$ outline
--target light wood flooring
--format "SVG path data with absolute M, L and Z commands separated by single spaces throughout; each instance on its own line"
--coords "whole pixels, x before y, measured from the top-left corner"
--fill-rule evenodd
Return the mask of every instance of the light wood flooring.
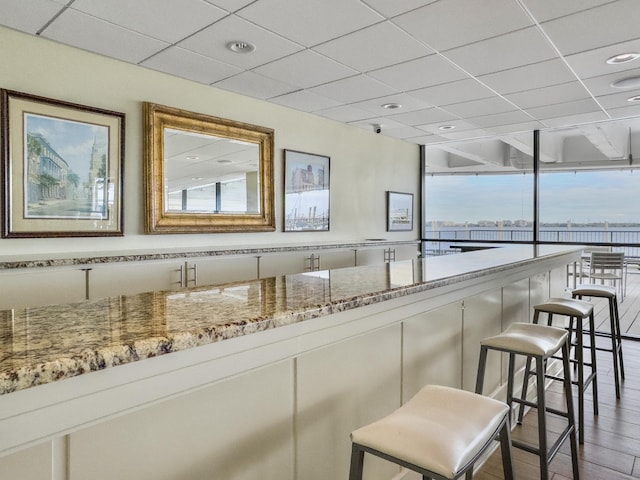
M 611 352 L 598 352 L 598 376 L 599 414 L 594 416 L 591 387 L 586 392 L 585 423 L 585 443 L 578 446 L 581 480 L 640 479 L 640 340 L 628 338 L 623 341 L 625 379 L 622 384 L 621 398 L 617 400 L 615 394 Z M 621 321 L 623 332 L 632 335 L 640 335 L 640 273 L 629 275 L 626 296 L 620 306 Z M 535 480 L 540 479 L 538 457 L 518 449 L 513 449 L 517 480 Z M 566 441 L 550 466 L 550 480 L 565 480 L 573 478 L 569 445 Z M 494 480 L 503 478 L 500 453 L 498 450 L 475 475 L 475 480 Z M 514 428 L 514 435 L 537 444 L 537 432 L 536 411 L 532 410 L 526 416 L 522 426 Z M 554 381 L 547 394 L 549 403 L 563 404 L 561 384 Z M 608 325 L 608 306 L 598 300 L 596 308 L 596 319 L 603 319 L 604 325 Z M 548 428 L 549 436 L 553 440 L 553 434 L 561 430 L 563 419 L 550 417 Z M 577 407 L 574 393 L 574 403 Z M 602 338 L 597 342 L 606 340 Z

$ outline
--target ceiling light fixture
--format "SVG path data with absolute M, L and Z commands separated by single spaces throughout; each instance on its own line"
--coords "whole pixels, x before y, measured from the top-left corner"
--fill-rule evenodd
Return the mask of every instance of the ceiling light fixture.
M 453 125 L 443 125 L 438 127 L 440 131 L 441 130 L 445 131 L 447 130 L 451 130 L 457 128 Z
M 640 53 L 634 53 L 624 53 L 613 56 L 607 59 L 606 62 L 608 64 L 613 64 L 611 65 L 627 63 L 640 58 Z
M 382 105 L 382 108 L 391 110 L 396 109 L 402 108 L 402 105 L 398 103 L 386 103 Z
M 250 53 L 256 50 L 256 46 L 249 42 L 239 41 L 228 42 L 226 46 L 228 49 L 235 53 Z
M 228 164 L 233 163 L 232 160 L 226 159 L 221 159 L 216 161 L 218 162 L 216 163 L 224 164 Z
M 640 102 L 640 95 L 635 95 L 637 96 L 633 96 L 627 99 L 628 102 Z
M 197 156 L 186 156 L 185 158 L 188 160 L 199 160 L 199 157 Z
M 640 87 L 640 76 L 635 76 L 633 77 L 629 77 L 617 80 L 611 83 L 610 86 L 614 88 L 622 89 L 631 88 L 636 88 Z

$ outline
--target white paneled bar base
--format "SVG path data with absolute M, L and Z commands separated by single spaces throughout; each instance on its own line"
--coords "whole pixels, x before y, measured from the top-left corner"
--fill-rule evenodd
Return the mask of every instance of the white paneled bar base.
M 579 248 L 514 246 L 447 256 L 262 279 L 257 290 L 256 281 L 121 297 L 106 302 L 98 300 L 56 307 L 4 312 L 2 337 L 0 415 L 0 477 L 25 480 L 110 479 L 305 479 L 347 478 L 349 465 L 351 431 L 395 410 L 425 384 L 432 383 L 474 390 L 480 339 L 498 333 L 513 321 L 531 321 L 530 306 L 552 295 L 564 296 L 565 266 L 580 257 Z M 82 372 L 64 360 L 66 344 L 74 338 L 106 358 L 110 351 L 116 361 L 83 364 Z M 499 392 L 506 372 L 499 359 L 487 368 L 484 392 Z M 399 473 L 395 465 L 371 461 L 364 474 L 367 479 L 390 479 Z M 105 318 L 78 320 L 84 310 L 94 313 L 102 305 L 112 312 Z M 36 334 L 30 330 L 53 323 L 51 333 Z

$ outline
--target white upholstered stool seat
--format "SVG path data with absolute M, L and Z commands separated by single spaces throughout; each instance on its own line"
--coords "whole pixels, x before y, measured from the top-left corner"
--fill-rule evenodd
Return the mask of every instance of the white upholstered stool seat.
M 579 300 L 564 298 L 549 298 L 546 302 L 534 306 L 534 310 L 561 315 L 573 317 L 586 318 L 593 312 L 593 305 L 589 302 Z
M 538 441 L 537 445 L 515 439 L 511 442 L 513 446 L 539 456 L 540 472 L 540 480 L 550 480 L 549 465 L 565 440 L 569 439 L 570 444 L 573 474 L 575 480 L 579 479 L 577 439 L 572 397 L 572 388 L 570 364 L 569 332 L 563 328 L 526 323 L 511 323 L 501 334 L 481 340 L 475 393 L 483 394 L 485 373 L 489 351 L 508 353 L 508 364 L 506 402 L 509 407 L 514 403 L 520 406 L 520 412 L 526 406 L 537 408 L 538 432 Z M 561 410 L 548 406 L 546 401 L 545 380 L 548 359 L 555 358 L 554 355 L 561 355 L 563 368 L 563 377 L 557 379 L 563 382 L 566 410 Z M 526 356 L 525 378 L 527 378 L 533 360 L 536 368 L 531 372 L 536 378 L 536 401 L 528 400 L 524 386 L 519 397 L 514 395 L 514 382 L 516 371 L 516 356 Z M 563 417 L 567 420 L 566 425 L 551 446 L 547 436 L 547 412 Z M 523 420 L 520 416 L 518 424 Z
M 350 480 L 361 480 L 364 452 L 381 457 L 422 474 L 424 478 L 455 479 L 467 474 L 470 479 L 474 463 L 498 435 L 501 439 L 505 478 L 512 478 L 512 464 L 509 433 L 509 407 L 503 402 L 477 394 L 444 386 L 429 385 L 424 387 L 405 404 L 387 416 L 352 432 L 351 437 L 353 444 Z
M 615 287 L 607 285 L 589 284 L 580 284 L 576 286 L 576 288 L 572 289 L 572 293 L 576 295 L 586 296 L 590 296 L 606 298 L 611 298 L 617 296 L 617 291 Z
M 611 347 L 595 347 L 598 351 L 612 352 L 616 397 L 620 399 L 621 385 L 621 381 L 625 378 L 622 348 L 622 339 L 619 316 L 617 293 L 617 288 L 613 286 L 596 284 L 581 284 L 576 286 L 572 291 L 572 298 L 582 299 L 584 297 L 607 298 L 609 310 L 609 331 L 595 331 L 599 336 L 608 337 L 611 341 Z
M 566 342 L 568 333 L 564 330 L 556 327 L 547 327 L 539 325 L 524 323 L 512 323 L 505 331 L 498 335 L 481 340 L 481 345 L 487 346 L 494 349 L 505 351 L 513 351 L 523 355 L 534 355 L 547 357 L 560 350 L 564 342 Z

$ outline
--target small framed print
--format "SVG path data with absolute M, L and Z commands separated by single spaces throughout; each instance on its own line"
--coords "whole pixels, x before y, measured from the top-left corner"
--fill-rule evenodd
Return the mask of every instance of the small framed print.
M 307 231 L 328 231 L 330 223 L 329 209 L 330 205 L 330 177 L 329 173 L 330 157 L 290 150 L 284 150 L 284 170 L 285 174 L 284 189 L 284 232 Z
M 413 194 L 387 191 L 387 231 L 409 231 L 413 230 Z
M 2 182 L 4 189 L 2 200 L 3 213 L 2 238 L 26 237 L 123 236 L 122 197 L 125 118 L 124 114 L 3 89 L 0 91 L 2 107 Z

